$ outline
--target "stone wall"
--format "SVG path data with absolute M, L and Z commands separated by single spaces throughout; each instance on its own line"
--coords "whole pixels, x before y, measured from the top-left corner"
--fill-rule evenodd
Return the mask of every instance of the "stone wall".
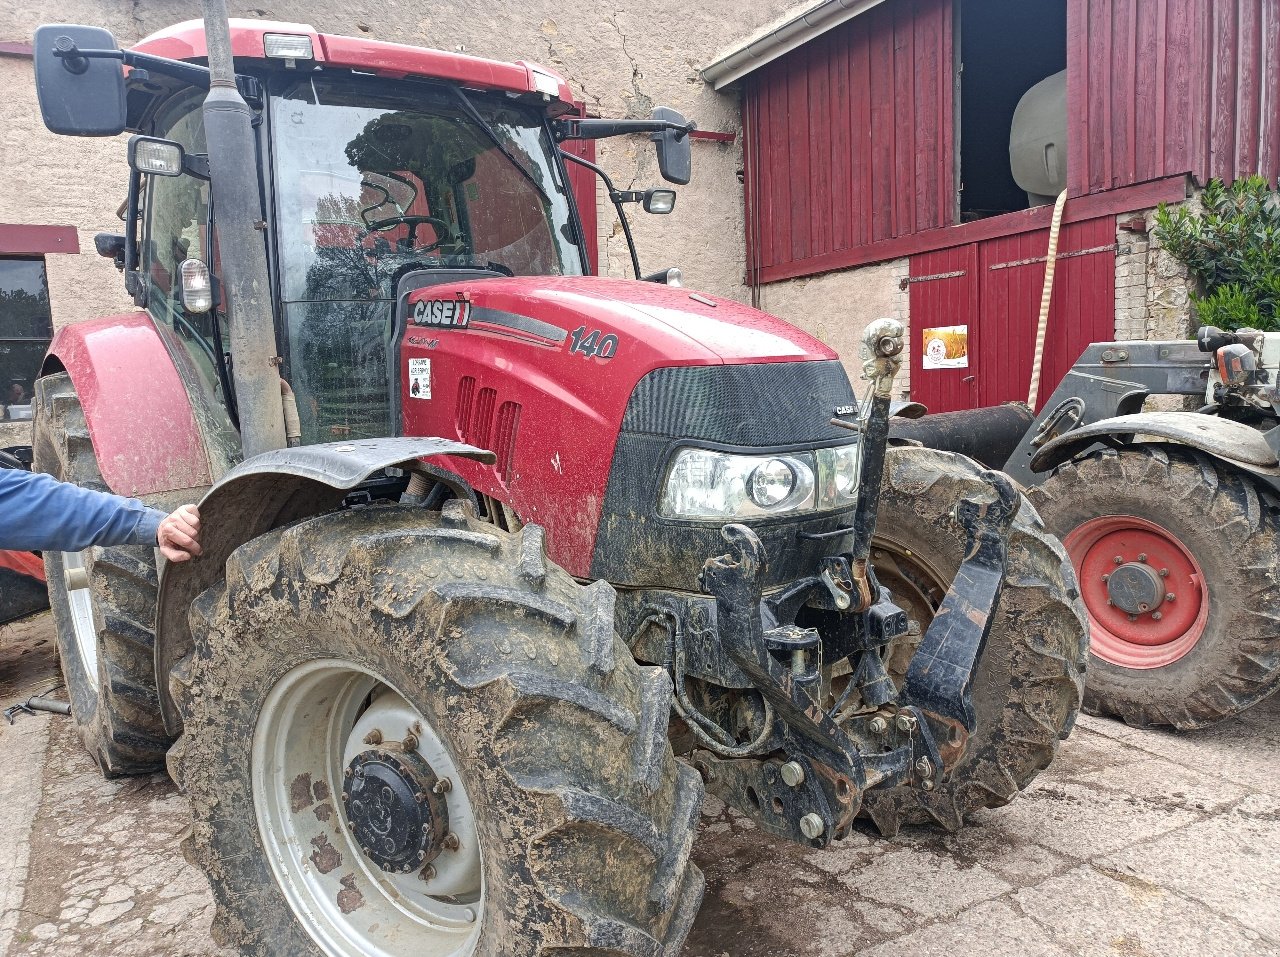
M 1186 268 L 1161 246 L 1154 232 L 1154 208 L 1117 216 L 1116 296 L 1115 336 L 1117 340 L 1138 340 L 1185 339 L 1192 333 L 1194 326 L 1190 300 L 1193 284 Z M 1136 232 L 1124 227 L 1139 218 L 1145 220 L 1147 232 Z

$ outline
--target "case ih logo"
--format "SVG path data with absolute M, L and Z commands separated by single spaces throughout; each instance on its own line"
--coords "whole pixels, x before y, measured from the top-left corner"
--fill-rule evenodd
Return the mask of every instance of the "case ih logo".
M 462 300 L 426 300 L 417 302 L 414 307 L 412 316 L 414 324 L 422 326 L 464 328 L 468 326 L 467 303 Z

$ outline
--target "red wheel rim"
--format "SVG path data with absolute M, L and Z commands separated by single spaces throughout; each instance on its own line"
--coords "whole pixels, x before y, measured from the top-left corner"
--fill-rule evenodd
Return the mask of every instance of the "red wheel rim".
M 1134 516 L 1118 515 L 1096 518 L 1079 525 L 1062 540 L 1078 577 L 1091 624 L 1091 653 L 1108 663 L 1137 670 L 1165 667 L 1186 655 L 1202 636 L 1208 619 L 1209 597 L 1202 570 L 1192 554 L 1173 533 L 1155 523 Z M 1119 591 L 1110 579 L 1119 572 L 1126 581 L 1135 581 L 1148 591 Z

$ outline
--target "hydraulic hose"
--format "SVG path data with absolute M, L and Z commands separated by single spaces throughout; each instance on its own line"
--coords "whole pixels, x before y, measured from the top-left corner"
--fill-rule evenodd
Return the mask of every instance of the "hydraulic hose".
M 1052 297 L 1059 236 L 1061 221 L 1067 197 L 1065 188 L 1057 197 L 1051 221 L 1046 262 L 1046 268 L 1041 300 L 1035 349 L 1028 395 L 1027 404 L 1034 414 L 1037 403 L 1043 357 L 1047 333 L 1047 325 Z

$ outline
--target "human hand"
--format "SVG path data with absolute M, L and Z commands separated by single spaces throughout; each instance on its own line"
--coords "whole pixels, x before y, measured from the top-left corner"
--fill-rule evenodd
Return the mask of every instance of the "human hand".
M 200 530 L 200 517 L 196 505 L 187 504 L 170 514 L 161 522 L 157 534 L 158 545 L 165 558 L 172 562 L 183 562 L 201 554 L 202 550 L 198 541 Z

